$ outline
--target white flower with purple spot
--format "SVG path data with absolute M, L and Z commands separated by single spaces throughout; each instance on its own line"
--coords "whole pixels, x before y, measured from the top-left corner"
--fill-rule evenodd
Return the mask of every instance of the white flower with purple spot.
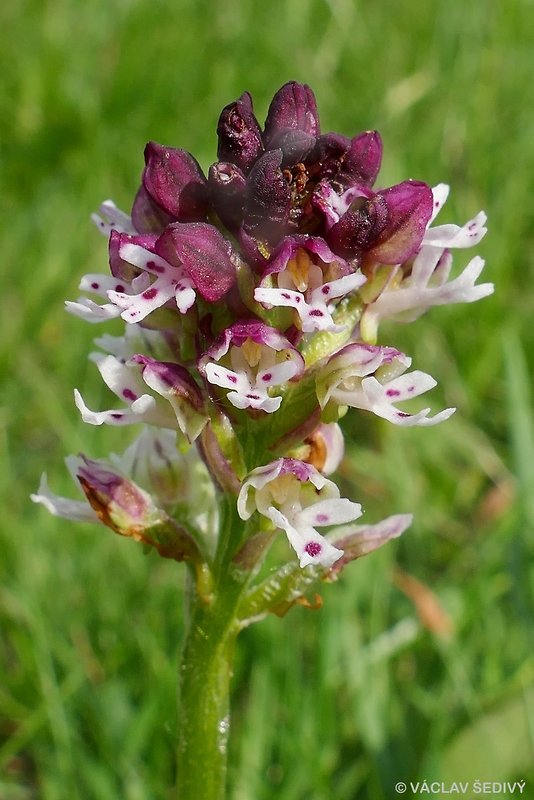
M 91 359 L 95 362 L 104 381 L 114 394 L 126 403 L 126 407 L 101 411 L 93 411 L 87 407 L 79 391 L 75 390 L 75 402 L 84 422 L 94 425 L 108 424 L 117 426 L 144 423 L 170 429 L 179 429 L 192 442 L 200 433 L 208 419 L 202 412 L 202 399 L 198 389 L 184 368 L 178 365 L 155 361 L 143 356 L 135 356 L 125 364 L 113 355 L 91 354 Z M 148 386 L 161 396 L 157 398 L 145 391 Z
M 343 555 L 343 551 L 337 548 L 318 532 L 315 528 L 350 522 L 360 517 L 362 512 L 361 505 L 340 497 L 339 490 L 335 484 L 327 479 L 311 465 L 291 458 L 281 458 L 270 464 L 253 470 L 244 481 L 237 502 L 239 516 L 244 520 L 249 519 L 256 510 L 271 521 L 277 528 L 284 530 L 291 545 L 297 554 L 301 567 L 313 565 L 329 568 Z
M 401 322 L 412 322 L 433 306 L 475 302 L 493 293 L 495 286 L 491 283 L 476 284 L 486 262 L 478 256 L 471 259 L 460 275 L 449 281 L 452 264 L 451 248 L 464 249 L 477 245 L 486 233 L 486 214 L 482 211 L 462 226 L 447 224 L 434 227 L 430 225 L 445 203 L 450 189 L 446 184 L 440 184 L 432 189 L 434 202 L 433 212 L 419 250 L 407 275 L 403 277 L 403 267 L 398 266 L 391 269 L 387 282 L 377 297 L 365 309 L 361 323 L 362 334 L 369 341 L 375 340 L 378 327 L 382 319 L 391 319 Z
M 278 410 L 282 401 L 281 396 L 271 396 L 270 391 L 301 374 L 304 369 L 304 361 L 301 355 L 281 333 L 257 321 L 237 322 L 221 334 L 213 346 L 204 354 L 199 363 L 199 370 L 209 383 L 229 390 L 227 397 L 234 407 L 241 409 L 252 408 L 272 413 Z
M 88 274 L 82 277 L 79 286 L 80 290 L 107 298 L 109 292 L 113 292 L 128 296 L 147 290 L 150 284 L 150 280 L 147 274 L 143 273 L 136 277 L 130 282 L 110 275 L 100 274 Z M 88 298 L 82 297 L 75 301 L 65 301 L 65 307 L 68 312 L 91 323 L 96 323 L 115 318 L 121 315 L 121 308 L 113 303 L 106 303 L 101 305 Z
M 366 279 L 360 271 L 349 273 L 347 264 L 333 253 L 322 239 L 301 235 L 287 238 L 276 251 L 270 264 L 266 270 L 262 285 L 255 290 L 254 299 L 268 308 L 277 307 L 291 307 L 297 312 L 298 323 L 304 333 L 320 331 L 340 332 L 344 327 L 336 325 L 332 317 L 333 301 L 343 297 L 362 286 Z M 276 287 L 266 285 L 276 280 Z M 310 253 L 316 257 L 316 261 L 312 260 Z
M 317 395 L 322 408 L 331 400 L 340 405 L 367 410 L 397 425 L 404 426 L 431 426 L 446 420 L 454 413 L 455 408 L 448 408 L 430 417 L 430 408 L 426 408 L 414 414 L 410 414 L 397 408 L 396 404 L 419 396 L 435 386 L 436 382 L 431 376 L 421 371 L 405 372 L 411 364 L 411 359 L 394 348 L 374 346 L 355 343 L 348 345 L 332 356 L 317 376 Z
M 146 276 L 151 275 L 155 277 L 155 281 L 136 294 L 132 294 L 112 289 L 108 290 L 107 295 L 114 305 L 118 307 L 120 315 L 126 322 L 131 323 L 139 322 L 147 317 L 153 311 L 163 306 L 169 301 L 174 299 L 181 314 L 185 314 L 194 303 L 196 295 L 194 284 L 185 269 L 171 265 L 165 259 L 139 245 L 129 242 L 123 242 L 118 250 L 120 258 L 143 272 Z

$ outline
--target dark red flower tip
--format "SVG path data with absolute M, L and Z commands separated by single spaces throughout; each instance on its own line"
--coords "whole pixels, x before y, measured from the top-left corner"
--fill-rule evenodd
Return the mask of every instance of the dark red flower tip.
M 371 199 L 358 198 L 336 224 L 332 226 L 326 237 L 329 245 L 337 254 L 349 259 L 358 257 L 373 246 L 386 226 L 388 218 L 388 210 L 386 202 L 382 197 L 376 196 Z
M 275 94 L 269 108 L 266 120 L 263 138 L 266 147 L 270 149 L 281 146 L 275 142 L 280 135 L 290 130 L 299 131 L 315 138 L 320 134 L 320 126 L 315 97 L 309 86 L 292 81 L 282 86 Z
M 346 188 L 356 185 L 363 185 L 369 188 L 373 185 L 380 169 L 383 149 L 381 137 L 377 131 L 367 131 L 353 138 L 340 164 L 337 179 Z
M 291 190 L 281 168 L 283 156 L 281 149 L 266 152 L 256 163 L 248 176 L 244 212 L 244 221 L 243 226 L 245 233 L 272 244 L 277 243 L 283 236 L 286 231 L 291 204 Z
M 218 123 L 217 132 L 219 140 L 218 149 L 218 160 L 225 162 L 232 162 L 240 169 L 247 173 L 264 150 L 260 128 L 253 111 L 252 100 L 249 93 L 245 92 L 239 99 L 225 107 L 221 113 Z
M 433 210 L 433 197 L 431 187 L 423 182 L 408 180 L 377 193 L 377 197 L 381 197 L 386 203 L 388 212 L 387 223 L 379 235 L 369 254 L 372 258 L 381 263 L 388 264 L 401 263 L 411 258 L 419 249 Z
M 161 233 L 169 223 L 173 221 L 173 217 L 166 213 L 153 201 L 143 185 L 141 185 L 135 197 L 131 212 L 132 222 L 137 231 L 141 233 Z
M 208 205 L 208 196 L 206 180 L 198 163 L 191 154 L 181 149 L 165 147 L 154 142 L 149 142 L 145 149 L 145 161 L 146 165 L 143 175 L 143 186 L 156 205 L 175 220 L 185 222 L 201 220 L 205 217 Z
M 414 181 L 406 181 L 402 183 L 378 192 L 369 200 L 358 198 L 336 224 L 330 230 L 326 238 L 331 248 L 337 253 L 346 258 L 353 258 L 366 254 L 374 260 L 384 264 L 396 264 L 404 262 L 413 256 L 419 248 L 432 212 L 433 197 L 431 188 L 425 183 Z
M 199 222 L 195 223 L 174 223 L 169 225 L 157 241 L 155 247 L 155 252 L 172 265 L 184 267 L 201 296 L 210 303 L 220 300 L 232 286 L 236 278 L 236 270 L 231 258 L 231 245 L 214 226 L 206 223 Z

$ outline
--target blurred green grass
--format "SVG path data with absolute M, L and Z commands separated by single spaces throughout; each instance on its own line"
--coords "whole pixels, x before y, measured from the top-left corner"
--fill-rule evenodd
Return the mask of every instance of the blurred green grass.
M 351 449 L 341 474 L 345 490 L 364 504 L 368 520 L 413 509 L 417 521 L 403 540 L 357 565 L 326 592 L 322 611 L 293 610 L 285 620 L 271 619 L 243 633 L 235 673 L 231 800 L 348 800 L 393 798 L 397 780 L 524 779 L 534 791 L 533 651 L 534 445 L 531 382 L 533 356 L 533 230 L 534 120 L 527 100 L 532 88 L 532 2 L 512 2 L 304 0 L 210 2 L 21 0 L 2 7 L 0 118 L 1 141 L 2 285 L 0 332 L 1 407 L 0 722 L 0 797 L 4 800 L 94 800 L 166 798 L 173 778 L 175 662 L 181 627 L 181 572 L 175 565 L 143 556 L 135 547 L 103 531 L 52 520 L 27 500 L 44 468 L 58 493 L 72 490 L 61 462 L 65 454 L 82 450 L 94 456 L 121 449 L 130 432 L 94 429 L 80 425 L 71 398 L 76 385 L 97 405 L 101 387 L 86 356 L 96 329 L 62 313 L 62 299 L 75 297 L 80 275 L 105 268 L 105 244 L 88 222 L 88 215 L 108 195 L 127 209 L 141 173 L 143 144 L 150 138 L 192 150 L 206 168 L 215 157 L 215 127 L 220 108 L 248 88 L 261 118 L 275 89 L 290 77 L 310 83 L 317 94 L 323 127 L 349 133 L 378 127 L 385 141 L 384 186 L 408 177 L 452 184 L 452 195 L 442 217 L 461 222 L 485 207 L 491 230 L 478 250 L 487 260 L 486 279 L 496 282 L 496 295 L 475 305 L 439 309 L 413 326 L 385 328 L 381 340 L 402 347 L 441 383 L 432 401 L 460 407 L 453 421 L 430 431 L 399 430 L 354 416 L 346 424 Z M 420 582 L 416 603 L 401 591 L 397 564 Z M 430 601 L 423 586 L 431 586 L 442 613 L 424 624 Z

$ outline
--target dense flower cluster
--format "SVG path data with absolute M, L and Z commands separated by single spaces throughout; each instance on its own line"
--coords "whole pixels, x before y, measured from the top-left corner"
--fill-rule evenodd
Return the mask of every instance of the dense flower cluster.
M 424 394 L 436 384 L 432 376 L 410 369 L 411 359 L 395 348 L 376 344 L 381 320 L 412 321 L 434 305 L 475 301 L 493 292 L 491 283 L 475 285 L 484 261 L 475 256 L 457 277 L 450 279 L 452 249 L 476 246 L 486 231 L 483 211 L 464 225 L 432 225 L 447 197 L 448 187 L 409 180 L 390 187 L 374 189 L 381 162 L 383 144 L 377 131 L 366 131 L 352 138 L 335 133 L 321 133 L 315 98 L 308 86 L 290 81 L 274 95 L 262 130 L 247 92 L 223 109 L 218 122 L 218 158 L 205 175 L 195 158 L 186 151 L 149 142 L 141 182 L 129 217 L 108 200 L 93 219 L 109 240 L 110 274 L 84 275 L 79 288 L 93 297 L 66 303 L 69 311 L 93 324 L 121 316 L 127 325 L 123 336 L 104 335 L 95 341 L 100 351 L 91 355 L 105 383 L 120 400 L 119 407 L 93 412 L 78 391 L 74 398 L 84 420 L 92 425 L 147 423 L 133 461 L 147 465 L 140 476 L 132 468 L 131 449 L 125 463 L 78 460 L 69 464 L 91 505 L 54 497 L 44 483 L 34 499 L 60 515 L 78 519 L 99 519 L 121 533 L 137 537 L 169 557 L 208 560 L 214 555 L 218 526 L 217 488 L 234 497 L 240 519 L 255 521 L 256 530 L 284 530 L 301 563 L 331 571 L 403 531 L 411 519 L 406 514 L 374 526 L 346 528 L 361 515 L 361 505 L 339 497 L 337 486 L 324 476 L 333 473 L 343 454 L 343 438 L 336 421 L 347 407 L 363 409 L 400 426 L 433 425 L 447 419 L 455 409 L 406 411 L 398 405 Z M 167 435 L 196 446 L 184 456 Z M 341 524 L 345 526 L 323 535 L 316 528 Z M 169 474 L 177 488 L 169 502 Z

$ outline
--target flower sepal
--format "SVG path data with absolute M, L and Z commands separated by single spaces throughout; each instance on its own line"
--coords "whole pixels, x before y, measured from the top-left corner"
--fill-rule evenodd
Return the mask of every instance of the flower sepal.
M 184 527 L 155 505 L 151 496 L 139 486 L 102 463 L 82 456 L 82 463 L 76 472 L 76 476 L 86 497 L 88 502 L 101 522 L 119 535 L 131 538 L 155 549 L 160 556 L 178 561 L 200 561 L 200 552 L 193 537 Z

